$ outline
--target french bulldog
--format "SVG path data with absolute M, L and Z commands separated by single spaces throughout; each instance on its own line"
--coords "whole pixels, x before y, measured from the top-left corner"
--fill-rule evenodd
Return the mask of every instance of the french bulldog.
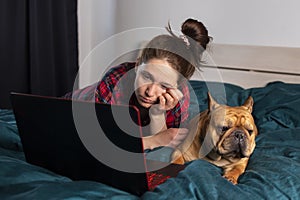
M 189 123 L 189 133 L 185 141 L 172 153 L 172 162 L 178 164 L 183 164 L 190 161 L 198 159 L 203 159 L 219 167 L 223 167 L 223 176 L 228 180 L 234 184 L 237 184 L 239 176 L 244 172 L 247 166 L 250 155 L 252 154 L 256 146 L 255 139 L 258 134 L 258 131 L 252 115 L 253 103 L 254 103 L 253 99 L 250 95 L 242 106 L 231 107 L 226 105 L 218 104 L 208 92 L 208 109 L 195 116 Z

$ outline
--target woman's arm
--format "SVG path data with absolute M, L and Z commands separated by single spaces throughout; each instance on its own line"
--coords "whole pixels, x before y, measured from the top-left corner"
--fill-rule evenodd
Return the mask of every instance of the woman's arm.
M 159 103 L 155 105 L 151 106 L 151 107 L 149 111 L 150 123 L 150 131 L 151 135 L 155 134 L 159 132 L 167 129 L 166 118 L 166 111 L 169 110 L 174 109 L 179 104 L 179 100 L 182 99 L 183 95 L 178 89 L 167 89 L 165 93 L 161 96 L 159 98 Z
M 150 134 L 153 135 L 159 132 L 167 129 L 166 120 L 166 114 L 164 110 L 158 110 L 160 109 L 156 108 L 156 105 L 154 106 L 152 106 L 149 111 L 150 123 L 149 125 L 150 129 Z
M 154 135 L 145 137 L 142 138 L 143 142 L 143 145 L 144 149 L 153 149 L 157 147 L 163 146 L 167 146 L 172 148 L 176 148 L 178 145 L 182 143 L 182 142 L 186 137 L 188 133 L 188 129 L 184 128 L 170 128 L 165 130 L 164 130 Z

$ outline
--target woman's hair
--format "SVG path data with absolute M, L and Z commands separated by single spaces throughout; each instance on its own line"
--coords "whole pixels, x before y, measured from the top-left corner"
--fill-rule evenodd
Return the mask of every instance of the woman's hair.
M 184 77 L 188 79 L 192 76 L 196 68 L 199 69 L 202 63 L 202 54 L 206 49 L 208 44 L 212 38 L 208 34 L 207 30 L 203 23 L 198 21 L 194 19 L 189 18 L 182 24 L 181 29 L 182 35 L 177 36 L 172 30 L 169 22 L 166 28 L 170 35 L 165 34 L 154 37 L 146 46 L 142 51 L 138 59 L 137 64 L 145 63 L 152 59 L 160 59 L 165 60 Z

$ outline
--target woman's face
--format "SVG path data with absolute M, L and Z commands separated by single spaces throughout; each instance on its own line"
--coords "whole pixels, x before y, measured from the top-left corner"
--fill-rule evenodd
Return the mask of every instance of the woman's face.
M 151 59 L 145 64 L 136 67 L 135 89 L 135 93 L 138 101 L 140 105 L 146 108 L 150 108 L 153 104 L 157 104 L 159 100 L 159 97 L 166 93 L 169 89 L 176 89 L 179 76 L 178 72 L 174 69 L 171 66 L 167 61 L 159 59 Z

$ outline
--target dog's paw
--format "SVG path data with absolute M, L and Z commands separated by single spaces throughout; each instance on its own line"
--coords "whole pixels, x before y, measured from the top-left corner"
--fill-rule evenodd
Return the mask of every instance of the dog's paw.
M 178 157 L 176 157 L 178 158 L 174 160 L 173 159 L 171 163 L 176 164 L 178 164 L 183 165 L 185 162 L 182 156 Z
M 172 160 L 171 163 L 176 164 L 181 164 L 181 165 L 185 163 L 185 161 L 181 152 L 182 151 L 176 150 L 172 153 L 171 160 Z
M 227 175 L 222 176 L 225 178 L 233 184 L 236 185 L 238 183 L 237 179 L 233 176 Z

